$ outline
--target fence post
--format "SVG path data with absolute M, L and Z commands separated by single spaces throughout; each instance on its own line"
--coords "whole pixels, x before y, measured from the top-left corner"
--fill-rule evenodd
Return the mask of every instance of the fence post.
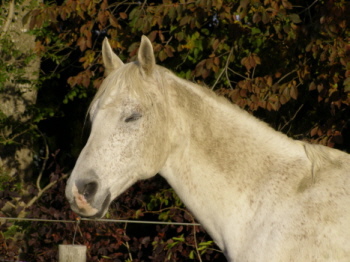
M 86 262 L 86 255 L 87 247 L 84 245 L 59 245 L 59 262 Z

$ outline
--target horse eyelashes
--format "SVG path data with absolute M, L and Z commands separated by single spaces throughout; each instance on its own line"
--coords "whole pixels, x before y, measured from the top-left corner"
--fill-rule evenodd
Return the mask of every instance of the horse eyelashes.
M 124 120 L 126 123 L 135 121 L 142 117 L 143 116 L 139 113 L 134 113 L 128 117 Z

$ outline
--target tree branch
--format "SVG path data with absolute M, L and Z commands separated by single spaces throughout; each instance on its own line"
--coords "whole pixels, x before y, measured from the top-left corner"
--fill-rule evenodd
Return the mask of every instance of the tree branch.
M 25 217 L 26 213 L 26 209 L 30 207 L 48 190 L 55 185 L 55 184 L 63 179 L 64 179 L 69 175 L 67 174 L 63 174 L 62 177 L 57 180 L 50 183 L 38 192 L 38 194 L 31 199 L 26 205 L 25 203 L 23 210 L 18 214 L 18 218 L 22 218 Z
M 45 136 L 40 132 L 40 129 L 39 131 L 41 134 L 43 138 L 45 145 L 45 154 L 44 161 L 39 174 L 36 182 L 37 190 L 38 188 L 39 192 L 41 191 L 41 187 L 40 184 L 43 173 L 46 167 L 47 162 L 49 157 L 49 151 L 48 144 L 47 144 Z

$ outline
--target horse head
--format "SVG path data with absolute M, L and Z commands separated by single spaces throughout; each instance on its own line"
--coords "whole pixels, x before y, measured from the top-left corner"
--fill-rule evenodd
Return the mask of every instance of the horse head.
M 102 217 L 106 213 L 111 201 L 137 181 L 154 176 L 165 163 L 169 150 L 169 136 L 167 130 L 168 126 L 166 101 L 161 79 L 155 63 L 152 45 L 148 38 L 143 35 L 136 61 L 125 65 L 121 60 L 112 50 L 106 38 L 103 43 L 102 52 L 103 62 L 105 67 L 106 77 L 89 107 L 89 114 L 91 122 L 91 132 L 87 142 L 81 153 L 71 174 L 66 187 L 66 196 L 73 210 L 81 216 L 92 217 Z

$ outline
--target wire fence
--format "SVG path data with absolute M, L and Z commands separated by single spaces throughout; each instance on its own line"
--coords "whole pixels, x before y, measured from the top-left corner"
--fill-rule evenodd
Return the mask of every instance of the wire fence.
M 5 217 L 4 217 L 0 217 L 0 225 L 7 222 L 8 221 L 25 221 L 36 222 L 63 223 L 74 223 L 78 224 L 82 221 L 94 222 L 115 223 L 120 223 L 141 224 L 166 225 L 183 226 L 202 226 L 198 223 L 194 223 L 176 222 L 153 221 L 132 220 L 114 219 L 99 219 L 83 218 L 79 218 L 75 220 L 68 220 L 50 219 L 28 218 Z M 28 261 L 14 260 L 3 260 L 0 256 L 0 262 L 26 262 Z
M 62 223 L 76 223 L 80 221 L 100 222 L 111 223 L 121 223 L 142 224 L 149 224 L 164 225 L 185 226 L 202 226 L 198 223 L 194 223 L 176 222 L 153 221 L 132 220 L 114 219 L 96 219 L 84 218 L 80 218 L 76 220 L 61 220 L 49 219 L 27 218 L 5 217 L 0 217 L 0 222 L 8 220 L 9 221 L 26 221 L 41 222 Z

